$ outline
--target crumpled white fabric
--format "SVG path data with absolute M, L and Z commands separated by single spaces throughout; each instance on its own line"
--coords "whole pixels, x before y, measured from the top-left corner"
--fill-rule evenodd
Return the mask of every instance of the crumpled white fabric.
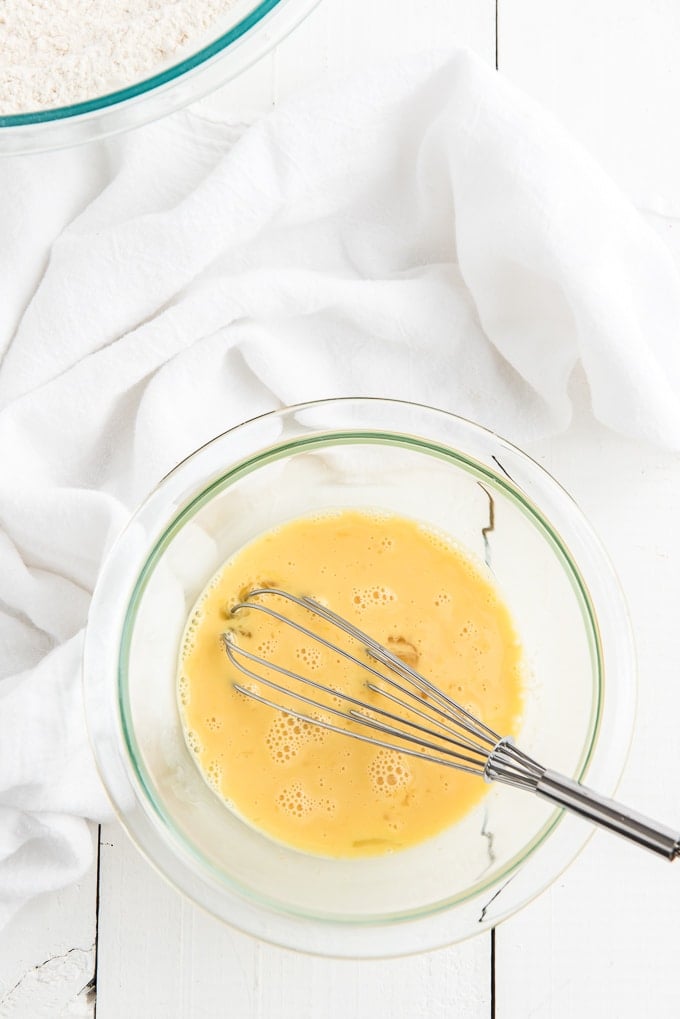
M 185 112 L 122 138 L 74 151 L 0 161 L 0 896 L 0 923 L 27 897 L 78 878 L 90 863 L 91 841 L 84 818 L 104 818 L 109 812 L 87 746 L 78 666 L 89 601 L 103 556 L 129 514 L 166 471 L 210 437 L 254 414 L 291 402 L 337 395 L 386 395 L 429 403 L 480 421 L 521 443 L 569 425 L 569 378 L 580 361 L 596 416 L 614 429 L 680 448 L 680 277 L 671 252 L 586 154 L 536 107 L 470 54 L 458 52 L 409 58 L 291 102 L 247 130 Z

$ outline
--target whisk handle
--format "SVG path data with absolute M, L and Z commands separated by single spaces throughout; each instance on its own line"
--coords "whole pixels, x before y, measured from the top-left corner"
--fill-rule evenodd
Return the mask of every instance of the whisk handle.
M 538 781 L 535 791 L 544 798 L 634 842 L 672 861 L 680 854 L 680 832 L 675 832 L 649 818 L 635 812 L 554 771 L 546 770 Z

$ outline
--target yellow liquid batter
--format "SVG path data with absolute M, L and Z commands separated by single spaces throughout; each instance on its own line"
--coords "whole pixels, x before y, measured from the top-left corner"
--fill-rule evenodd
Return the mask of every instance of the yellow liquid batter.
M 456 822 L 486 794 L 483 779 L 333 733 L 251 700 L 232 688 L 237 681 L 276 701 L 278 696 L 246 679 L 229 663 L 220 635 L 229 630 L 240 647 L 335 688 L 376 704 L 376 696 L 366 689 L 366 672 L 255 609 L 230 611 L 253 587 L 277 587 L 298 595 L 310 595 L 373 636 L 502 735 L 515 734 L 522 709 L 521 650 L 508 611 L 481 567 L 441 536 L 406 518 L 376 513 L 341 511 L 293 521 L 259 537 L 231 558 L 203 592 L 187 624 L 178 674 L 178 697 L 187 743 L 207 783 L 246 821 L 275 840 L 308 853 L 337 857 L 367 856 L 396 850 L 421 842 Z M 261 601 L 361 656 L 362 652 L 334 629 L 270 594 Z M 328 713 L 319 714 L 334 724 L 345 725 Z M 299 712 L 312 710 L 289 700 Z

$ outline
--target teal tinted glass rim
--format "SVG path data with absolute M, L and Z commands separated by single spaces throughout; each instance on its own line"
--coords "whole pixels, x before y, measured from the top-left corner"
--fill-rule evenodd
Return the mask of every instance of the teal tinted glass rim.
M 161 86 L 168 84 L 204 64 L 213 57 L 219 54 L 253 27 L 266 15 L 286 0 L 262 0 L 259 4 L 234 26 L 215 40 L 190 56 L 162 71 L 135 84 L 95 98 L 70 105 L 13 115 L 0 115 L 0 129 L 67 120 L 80 116 L 101 111 L 146 94 Z
M 130 597 L 121 633 L 118 661 L 118 708 L 123 738 L 134 775 L 156 817 L 170 833 L 174 844 L 196 861 L 219 885 L 260 906 L 282 915 L 337 926 L 370 927 L 416 921 L 441 913 L 484 894 L 512 877 L 519 867 L 543 844 L 565 815 L 565 810 L 556 810 L 533 839 L 499 871 L 461 893 L 418 909 L 373 916 L 369 918 L 320 914 L 287 906 L 260 894 L 230 878 L 186 838 L 155 796 L 153 781 L 145 766 L 134 732 L 127 679 L 131 641 L 138 607 L 152 573 L 164 552 L 182 527 L 212 498 L 258 468 L 309 448 L 359 444 L 383 444 L 425 453 L 444 461 L 453 462 L 480 480 L 505 493 L 546 538 L 566 570 L 582 609 L 592 661 L 595 667 L 595 693 L 586 745 L 575 778 L 581 780 L 594 752 L 601 723 L 604 681 L 602 645 L 597 618 L 587 586 L 564 541 L 532 501 L 512 481 L 464 453 L 443 444 L 410 435 L 368 429 L 355 431 L 339 429 L 320 432 L 286 441 L 259 451 L 236 464 L 197 493 L 174 517 L 154 544 L 137 578 Z

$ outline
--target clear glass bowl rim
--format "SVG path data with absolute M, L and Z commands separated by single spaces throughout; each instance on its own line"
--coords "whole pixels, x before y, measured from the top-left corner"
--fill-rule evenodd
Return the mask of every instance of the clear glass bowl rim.
M 220 54 L 256 25 L 269 13 L 287 0 L 262 0 L 227 31 L 194 53 L 163 70 L 131 85 L 90 99 L 63 106 L 17 114 L 0 115 L 0 129 L 53 122 L 96 113 L 125 102 L 142 97 L 160 87 L 172 83 Z
M 569 828 L 573 820 L 557 810 L 530 843 L 499 872 L 494 872 L 491 880 L 481 882 L 459 895 L 440 903 L 430 904 L 421 911 L 357 920 L 302 914 L 287 913 L 288 918 L 316 929 L 317 935 L 290 938 L 291 930 L 278 932 L 272 920 L 277 914 L 276 904 L 261 900 L 242 889 L 235 889 L 235 897 L 249 897 L 251 910 L 269 912 L 269 922 L 263 926 L 234 916 L 227 907 L 234 902 L 217 902 L 208 896 L 198 895 L 183 881 L 178 881 L 178 870 L 167 866 L 167 845 L 160 846 L 157 831 L 148 843 L 149 832 L 154 826 L 148 815 L 149 806 L 165 827 L 171 827 L 171 822 L 154 799 L 152 787 L 144 772 L 128 720 L 125 662 L 136 602 L 145 584 L 145 578 L 164 546 L 194 511 L 215 493 L 257 466 L 309 446 L 311 442 L 327 444 L 329 439 L 352 441 L 383 441 L 398 445 L 406 445 L 447 458 L 501 487 L 524 512 L 529 515 L 556 549 L 575 586 L 590 627 L 596 664 L 598 689 L 594 700 L 590 739 L 576 777 L 582 778 L 597 748 L 601 727 L 601 710 L 603 687 L 601 634 L 599 620 L 586 582 L 561 532 L 523 490 L 501 474 L 458 449 L 438 440 L 370 427 L 365 429 L 355 426 L 346 429 L 324 428 L 303 437 L 285 438 L 269 447 L 252 450 L 251 455 L 225 465 L 218 475 L 206 479 L 204 484 L 189 501 L 161 524 L 162 531 L 147 554 L 127 602 L 119 645 L 120 655 L 117 664 L 117 702 L 119 753 L 124 745 L 128 765 L 133 771 L 138 794 L 141 788 L 146 799 L 144 817 L 120 813 L 110 786 L 107 763 L 94 739 L 93 746 L 102 778 L 122 822 L 137 845 L 163 875 L 201 905 L 225 921 L 273 942 L 321 954 L 354 955 L 387 955 L 404 954 L 461 939 L 498 922 L 498 917 L 477 924 L 476 929 L 442 938 L 440 934 L 431 942 L 422 945 L 422 926 L 439 914 L 451 913 L 466 903 L 478 903 L 494 897 L 494 889 L 503 887 L 544 845 L 556 828 Z M 471 430 L 475 435 L 521 459 L 532 475 L 532 480 L 548 486 L 553 495 L 557 494 L 571 518 L 563 521 L 567 526 L 575 522 L 587 533 L 591 550 L 599 556 L 598 571 L 610 585 L 608 593 L 612 599 L 619 632 L 628 638 L 627 645 L 632 657 L 632 644 L 626 609 L 612 569 L 605 554 L 577 506 L 553 478 L 524 452 L 481 426 L 444 411 L 404 402 L 366 398 L 348 398 L 313 402 L 280 409 L 242 423 L 214 438 L 191 454 L 167 475 L 137 511 L 111 552 L 107 563 L 114 558 L 132 522 L 162 495 L 164 486 L 178 479 L 184 469 L 201 454 L 229 436 L 249 428 L 264 418 L 291 415 L 304 409 L 328 406 L 351 409 L 378 404 L 393 408 L 398 415 L 400 407 L 417 408 L 463 430 Z M 598 785 L 600 791 L 611 794 L 616 787 L 626 756 L 632 728 L 634 705 L 634 673 L 632 662 L 627 679 L 629 688 L 618 713 L 627 723 L 617 747 L 607 789 Z M 379 931 L 383 937 L 387 929 L 419 927 L 418 943 L 402 947 L 403 942 L 413 939 L 397 937 L 398 951 L 391 943 L 382 951 L 366 950 L 365 938 L 349 936 L 348 945 L 342 944 L 345 931 Z M 576 839 L 571 831 L 571 841 L 576 844 L 558 869 L 520 901 L 512 903 L 502 916 L 510 915 L 541 891 L 558 876 L 585 843 L 590 833 L 582 831 Z M 179 855 L 188 866 L 211 870 L 209 862 L 175 833 L 181 844 Z M 234 899 L 224 875 L 214 872 L 208 882 L 214 893 L 218 885 L 230 901 Z M 327 933 L 331 930 L 331 950 L 316 943 L 320 927 Z M 88 701 L 88 671 L 86 647 L 85 669 L 86 697 Z M 140 822 L 149 829 L 141 836 Z

